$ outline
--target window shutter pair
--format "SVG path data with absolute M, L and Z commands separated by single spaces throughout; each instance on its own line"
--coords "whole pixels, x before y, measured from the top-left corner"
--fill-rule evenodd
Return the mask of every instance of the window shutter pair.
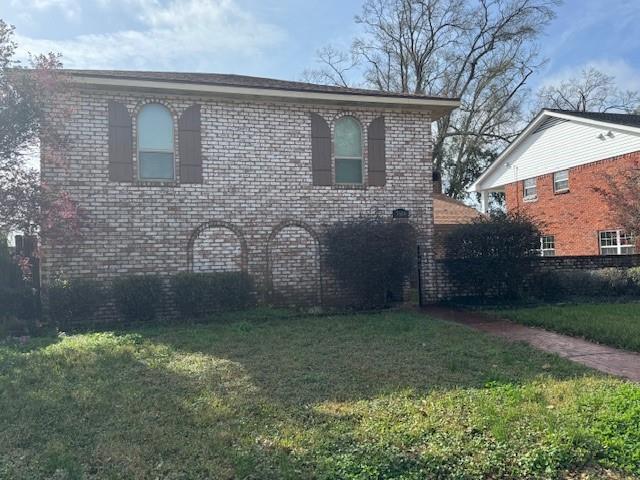
M 329 125 L 320 115 L 311 112 L 312 160 L 312 173 L 313 185 L 322 186 L 332 186 L 331 136 Z M 368 185 L 375 186 L 384 186 L 386 182 L 385 137 L 385 126 L 384 117 L 378 117 L 372 121 L 368 128 Z
M 132 120 L 125 105 L 109 100 L 108 109 L 108 144 L 109 166 L 109 180 L 119 182 L 133 182 L 133 137 Z M 202 183 L 201 127 L 200 105 L 192 105 L 184 111 L 179 120 L 178 125 L 179 156 L 180 162 L 180 183 Z

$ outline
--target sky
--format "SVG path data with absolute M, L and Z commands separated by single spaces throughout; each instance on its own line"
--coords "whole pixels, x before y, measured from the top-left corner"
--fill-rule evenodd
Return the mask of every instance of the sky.
M 65 68 L 134 69 L 231 73 L 300 80 L 305 69 L 314 67 L 314 53 L 326 43 L 347 48 L 358 29 L 353 17 L 360 11 L 362 0 L 0 0 L 0 17 L 15 26 L 20 55 L 53 51 L 62 53 Z M 531 79 L 530 88 L 572 76 L 586 66 L 594 66 L 616 77 L 621 88 L 640 89 L 640 0 L 566 0 L 557 10 L 557 16 L 540 41 L 541 54 L 549 62 Z

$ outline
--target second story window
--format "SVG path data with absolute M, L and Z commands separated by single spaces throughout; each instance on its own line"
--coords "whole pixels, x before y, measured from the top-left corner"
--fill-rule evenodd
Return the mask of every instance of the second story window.
M 137 122 L 138 142 L 138 179 L 143 180 L 159 181 L 175 179 L 174 156 L 174 134 L 173 121 L 170 111 L 161 104 L 147 104 L 140 111 Z
M 620 255 L 633 254 L 636 252 L 635 245 L 635 240 L 633 236 L 620 230 L 612 230 L 608 231 L 602 231 L 599 233 L 600 255 Z
M 339 119 L 335 125 L 335 134 L 334 138 L 335 150 L 335 182 L 338 184 L 362 184 L 363 173 L 362 172 L 362 128 L 359 122 L 353 117 L 346 116 Z
M 526 200 L 533 200 L 537 198 L 536 178 L 531 178 L 523 180 L 523 198 Z
M 569 170 L 562 170 L 564 171 L 555 172 L 553 176 L 554 186 L 554 193 L 563 193 L 569 191 Z

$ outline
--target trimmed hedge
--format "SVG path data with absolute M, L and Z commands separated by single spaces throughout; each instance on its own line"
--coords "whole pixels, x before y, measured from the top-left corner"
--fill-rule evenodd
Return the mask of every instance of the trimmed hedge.
M 65 280 L 55 282 L 49 288 L 49 309 L 51 317 L 59 326 L 63 327 L 80 323 L 84 323 L 92 320 L 99 308 L 105 302 L 105 295 L 100 283 L 96 281 L 82 280 Z
M 416 237 L 414 229 L 410 224 L 379 217 L 365 217 L 337 223 L 330 226 L 324 236 L 327 249 L 327 264 L 335 274 L 339 282 L 352 292 L 357 300 L 356 308 L 379 308 L 401 299 L 403 282 L 414 273 L 416 264 Z
M 127 321 L 150 321 L 156 318 L 157 312 L 157 308 L 161 301 L 162 297 L 162 281 L 160 277 L 155 275 L 148 275 L 138 276 L 134 275 L 115 279 L 112 286 L 112 292 L 115 303 L 117 309 Z
M 185 272 L 172 277 L 170 281 L 176 307 L 180 314 L 187 317 L 199 317 L 210 313 L 248 308 L 254 304 L 253 289 L 253 284 L 248 274 L 241 272 L 189 273 Z
M 529 293 L 531 297 L 541 300 L 554 301 L 572 297 L 593 297 L 598 298 L 640 295 L 640 268 L 636 267 L 631 269 L 617 268 L 607 268 L 592 270 L 549 271 L 536 273 L 529 278 Z

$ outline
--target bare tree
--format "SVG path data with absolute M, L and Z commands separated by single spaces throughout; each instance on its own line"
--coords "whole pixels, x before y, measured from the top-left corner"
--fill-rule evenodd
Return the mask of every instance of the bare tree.
M 558 0 L 365 0 L 361 14 L 355 19 L 363 28 L 363 34 L 354 40 L 351 53 L 364 73 L 366 85 L 380 90 L 461 98 L 461 108 L 440 119 L 434 129 L 433 149 L 434 167 L 443 172 L 447 184 L 447 194 L 459 198 L 465 196 L 465 189 L 488 164 L 499 149 L 519 132 L 520 120 L 527 80 L 541 64 L 534 41 L 553 17 Z M 349 56 L 337 57 L 321 50 L 319 57 L 321 68 L 327 74 L 324 78 L 332 83 L 348 85 L 347 73 L 361 71 L 345 61 Z M 341 71 L 340 82 L 330 81 L 336 71 Z
M 637 91 L 623 90 L 617 87 L 615 77 L 591 67 L 582 70 L 580 74 L 555 84 L 542 87 L 537 93 L 537 111 L 543 108 L 551 108 L 578 111 L 591 111 L 600 112 L 619 111 L 627 113 L 632 113 L 640 107 L 640 95 Z

